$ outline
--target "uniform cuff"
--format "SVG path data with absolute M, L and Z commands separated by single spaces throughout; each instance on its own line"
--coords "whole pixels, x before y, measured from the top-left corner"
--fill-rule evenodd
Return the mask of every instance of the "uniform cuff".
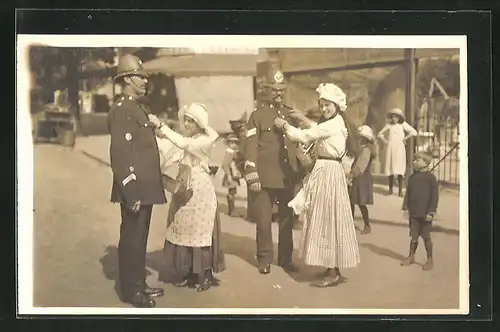
M 257 172 L 252 172 L 245 175 L 245 179 L 248 184 L 252 184 L 258 182 L 259 182 L 259 177 Z

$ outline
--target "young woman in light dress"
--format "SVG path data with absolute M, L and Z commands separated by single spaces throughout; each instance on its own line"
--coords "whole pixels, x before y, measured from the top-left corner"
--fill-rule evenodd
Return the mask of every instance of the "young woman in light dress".
M 172 282 L 174 286 L 195 288 L 199 291 L 205 291 L 214 285 L 218 285 L 218 280 L 212 274 L 225 270 L 224 256 L 219 245 L 221 233 L 217 199 L 209 169 L 210 153 L 218 135 L 208 124 L 208 112 L 203 104 L 194 103 L 179 109 L 179 117 L 183 134 L 179 134 L 164 124 L 154 115 L 150 115 L 151 122 L 156 126 L 159 133 L 158 144 L 162 161 L 162 169 L 164 173 L 168 167 L 174 164 L 179 164 L 178 181 L 182 181 L 193 194 L 186 202 L 186 196 L 173 194 L 167 219 L 167 226 L 164 250 L 164 263 L 159 276 L 160 281 L 167 282 Z
M 307 123 L 310 128 L 306 129 L 297 129 L 278 117 L 275 121 L 276 126 L 284 131 L 290 139 L 305 144 L 315 141 L 317 160 L 303 188 L 289 204 L 294 209 L 295 213 L 302 216 L 304 222 L 300 247 L 300 257 L 309 265 L 327 268 L 319 279 L 310 284 L 315 287 L 326 287 L 335 286 L 347 280 L 340 273 L 340 268 L 351 268 L 357 266 L 360 262 L 360 257 L 348 192 L 345 170 L 342 162 L 347 153 L 355 157 L 357 144 L 356 129 L 349 124 L 345 116 L 347 107 L 345 93 L 337 86 L 333 84 L 322 84 L 315 90 L 319 93 L 318 101 L 322 116 L 318 124 L 298 114 L 303 123 Z

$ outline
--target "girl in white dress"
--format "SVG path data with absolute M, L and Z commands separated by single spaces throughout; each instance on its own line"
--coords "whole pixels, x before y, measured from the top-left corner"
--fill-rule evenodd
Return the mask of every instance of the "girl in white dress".
M 379 132 L 378 137 L 386 146 L 385 174 L 388 176 L 389 182 L 389 189 L 388 194 L 392 196 L 393 192 L 394 179 L 397 175 L 399 189 L 398 193 L 401 198 L 403 195 L 403 177 L 406 172 L 406 142 L 412 137 L 417 135 L 417 131 L 405 121 L 404 113 L 399 108 L 394 108 L 389 111 L 387 115 L 389 119 L 389 123 Z
M 357 266 L 360 262 L 360 256 L 350 203 L 345 172 L 342 161 L 346 154 L 355 155 L 357 143 L 356 130 L 348 130 L 345 112 L 347 107 L 345 93 L 337 86 L 333 84 L 321 84 L 316 90 L 319 94 L 319 106 L 322 113 L 322 118 L 319 124 L 309 121 L 310 128 L 301 130 L 292 126 L 282 119 L 277 118 L 275 122 L 276 126 L 283 129 L 290 139 L 306 144 L 314 141 L 318 158 L 305 185 L 289 204 L 304 221 L 299 254 L 308 265 L 325 267 L 326 271 L 319 280 L 313 282 L 310 286 L 319 287 L 335 286 L 347 280 L 340 273 L 340 268 L 351 268 Z M 308 122 L 304 116 L 303 122 Z
M 208 114 L 204 105 L 196 103 L 179 109 L 179 119 L 183 127 L 184 135 L 175 132 L 153 115 L 149 116 L 151 121 L 157 128 L 159 132 L 158 146 L 161 156 L 163 173 L 173 163 L 179 164 L 178 180 L 182 180 L 192 192 L 192 196 L 186 201 L 179 195 L 173 194 L 167 219 L 167 227 L 164 251 L 165 266 L 160 272 L 160 280 L 166 282 L 173 282 L 174 286 L 197 288 L 198 291 L 204 291 L 211 287 L 218 280 L 213 277 L 212 272 L 220 272 L 225 269 L 223 252 L 219 249 L 220 229 L 220 222 L 216 195 L 210 174 L 209 164 L 211 150 L 219 134 L 208 125 Z

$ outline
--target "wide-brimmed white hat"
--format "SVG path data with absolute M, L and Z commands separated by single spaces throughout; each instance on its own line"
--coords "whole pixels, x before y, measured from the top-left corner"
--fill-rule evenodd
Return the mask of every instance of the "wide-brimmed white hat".
M 358 127 L 358 132 L 360 136 L 368 140 L 372 141 L 374 140 L 374 136 L 373 131 L 370 127 L 366 125 L 361 125 L 363 126 Z
M 390 115 L 395 115 L 400 117 L 404 122 L 405 120 L 405 115 L 403 111 L 401 109 L 397 108 L 392 108 L 394 109 L 389 110 L 387 114 L 388 117 L 392 116 Z
M 333 102 L 339 106 L 340 111 L 344 112 L 347 108 L 346 95 L 341 88 L 336 85 L 332 83 L 322 83 L 317 87 L 316 91 L 319 95 L 318 99 L 324 99 Z
M 178 113 L 178 117 L 181 122 L 184 118 L 186 116 L 194 120 L 199 127 L 203 129 L 207 129 L 208 125 L 208 113 L 207 108 L 204 104 L 198 103 L 191 103 L 193 104 L 186 105 L 181 108 Z

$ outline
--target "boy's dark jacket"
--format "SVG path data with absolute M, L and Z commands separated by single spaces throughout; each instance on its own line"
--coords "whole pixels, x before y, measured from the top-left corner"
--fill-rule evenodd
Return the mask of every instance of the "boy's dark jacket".
M 407 189 L 403 204 L 403 210 L 408 210 L 410 216 L 414 218 L 425 218 L 427 214 L 435 215 L 438 206 L 439 192 L 438 184 L 435 176 L 431 173 L 427 171 L 417 171 L 411 175 L 408 181 Z

